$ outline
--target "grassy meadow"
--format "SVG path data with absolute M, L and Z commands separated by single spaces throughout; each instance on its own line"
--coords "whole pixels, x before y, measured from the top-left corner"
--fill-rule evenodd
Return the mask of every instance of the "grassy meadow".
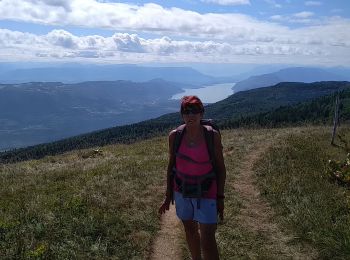
M 295 242 L 312 244 L 318 251 L 319 259 L 349 259 L 350 253 L 350 192 L 348 188 L 341 186 L 330 179 L 326 172 L 329 158 L 344 161 L 346 157 L 345 144 L 336 138 L 336 146 L 330 146 L 331 137 L 330 132 L 331 128 L 307 128 L 297 135 L 290 134 L 269 150 L 256 166 L 258 177 L 257 183 L 261 188 L 262 193 L 266 196 L 277 212 L 276 220 L 284 227 L 295 234 Z M 345 126 L 338 133 L 350 143 L 350 128 Z
M 101 152 L 96 153 L 91 150 L 81 150 L 54 157 L 48 157 L 38 160 L 0 166 L 0 259 L 34 259 L 38 258 L 53 259 L 144 259 L 148 256 L 152 240 L 159 226 L 156 210 L 164 191 L 159 187 L 164 181 L 164 175 L 167 159 L 167 150 L 166 138 L 158 138 L 130 145 L 119 145 L 102 147 Z
M 102 147 L 97 153 L 92 149 L 74 151 L 62 155 L 46 157 L 42 159 L 10 164 L 0 165 L 0 259 L 147 259 L 150 253 L 152 242 L 160 227 L 157 211 L 164 194 L 165 172 L 167 161 L 167 137 L 160 137 L 127 145 L 114 145 Z M 328 159 L 345 159 L 345 152 L 341 147 L 329 146 L 331 127 L 309 127 L 270 129 L 239 129 L 222 131 L 227 173 L 225 220 L 218 228 L 217 239 L 222 259 L 291 259 L 291 255 L 283 257 L 273 244 L 269 243 L 265 233 L 257 232 L 241 225 L 238 217 L 244 203 L 240 195 L 233 187 L 238 175 L 244 170 L 243 164 L 247 155 L 262 145 L 272 146 L 254 165 L 256 184 L 259 188 L 264 199 L 269 201 L 276 214 L 273 219 L 283 230 L 295 239 L 290 242 L 315 247 L 321 259 L 345 259 L 350 253 L 350 194 L 347 189 L 329 181 L 325 173 Z M 340 130 L 350 141 L 350 127 L 343 126 Z M 184 259 L 188 258 L 188 252 L 184 251 Z

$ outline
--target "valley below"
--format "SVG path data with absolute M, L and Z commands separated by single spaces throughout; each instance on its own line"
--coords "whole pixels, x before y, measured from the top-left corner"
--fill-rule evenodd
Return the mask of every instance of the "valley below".
M 160 80 L 155 80 L 143 83 L 138 83 L 127 81 L 103 82 L 86 82 L 74 84 L 52 83 L 26 83 L 15 85 L 5 85 L 0 90 L 0 150 L 16 148 L 42 143 L 50 142 L 72 136 L 116 126 L 130 124 L 149 119 L 178 110 L 178 101 L 171 99 L 172 95 L 181 92 L 181 85 Z

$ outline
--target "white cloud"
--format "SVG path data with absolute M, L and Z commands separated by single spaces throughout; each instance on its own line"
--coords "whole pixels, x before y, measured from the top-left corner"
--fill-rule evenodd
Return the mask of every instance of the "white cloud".
M 282 21 L 285 20 L 285 17 L 281 15 L 272 15 L 274 16 L 270 16 L 270 19 L 278 21 Z
M 140 53 L 145 52 L 147 51 L 143 48 L 145 47 L 144 39 L 139 38 L 136 34 L 119 33 L 112 35 L 112 38 L 115 44 L 118 51 L 127 52 L 136 52 Z
M 334 13 L 340 13 L 344 11 L 341 9 L 335 8 L 337 9 L 331 9 L 331 12 Z
M 250 0 L 200 0 L 203 2 L 212 3 L 220 5 L 248 5 L 250 4 Z
M 82 36 L 75 35 L 65 30 L 53 30 L 45 36 L 0 29 L 0 59 L 8 59 L 12 57 L 32 59 L 36 58 L 49 59 L 98 59 L 123 62 L 162 61 L 213 61 L 218 62 L 253 61 L 253 62 L 282 59 L 303 59 L 308 63 L 314 59 L 318 61 L 341 60 L 350 59 L 350 20 L 337 17 L 316 20 L 312 12 L 301 12 L 293 15 L 285 16 L 278 14 L 270 17 L 273 22 L 260 21 L 246 15 L 231 13 L 208 13 L 202 14 L 177 8 L 165 8 L 156 4 L 146 4 L 141 6 L 103 1 L 83 0 L 0 0 L 0 18 L 5 19 L 53 25 L 64 25 L 108 29 L 112 31 L 110 38 L 96 35 Z M 282 21 L 304 23 L 309 25 L 297 29 L 293 29 L 277 24 Z M 138 36 L 143 32 L 148 32 L 148 38 Z M 270 5 L 277 2 L 269 0 Z
M 282 8 L 282 5 L 278 3 L 276 2 L 278 1 L 272 0 L 265 0 L 265 2 L 276 8 Z
M 280 38 L 278 44 L 275 40 L 276 36 L 267 37 L 258 42 L 242 42 L 228 41 L 224 42 L 206 41 L 173 40 L 169 37 L 150 39 L 142 38 L 135 34 L 116 33 L 109 37 L 104 37 L 95 35 L 85 36 L 77 36 L 63 30 L 54 30 L 45 35 L 36 35 L 32 34 L 0 29 L 0 58 L 4 60 L 10 56 L 16 57 L 21 60 L 27 59 L 31 60 L 40 59 L 62 59 L 66 60 L 87 59 L 95 59 L 118 62 L 135 62 L 166 61 L 170 62 L 201 61 L 232 62 L 243 61 L 266 62 L 266 58 L 271 62 L 284 60 L 290 62 L 297 57 L 304 59 L 309 58 L 309 62 L 316 58 L 319 62 L 323 56 L 323 63 L 335 58 L 333 54 L 342 53 L 339 59 L 350 58 L 349 51 L 350 45 L 349 37 L 335 33 L 330 25 L 326 28 L 316 27 L 312 28 L 312 33 L 304 29 L 298 29 L 294 39 L 286 35 Z M 327 37 L 320 38 L 318 35 L 321 30 L 326 30 Z M 344 30 L 345 24 L 337 23 L 337 29 Z
M 59 46 L 65 48 L 76 48 L 77 46 L 78 39 L 70 33 L 63 30 L 54 30 L 47 34 L 46 38 L 48 42 L 55 46 Z
M 318 1 L 307 1 L 303 4 L 305 4 L 305 6 L 321 6 L 322 4 L 322 2 Z
M 80 0 L 62 1 L 62 8 L 57 7 L 58 0 L 54 3 L 41 0 L 2 0 L 0 3 L 0 16 L 3 19 L 54 25 L 67 25 L 94 28 L 100 28 L 120 31 L 123 30 L 133 32 L 149 32 L 161 35 L 165 33 L 170 35 L 195 37 L 204 38 L 235 38 L 238 40 L 244 40 L 248 38 L 260 37 L 260 31 L 269 30 L 277 31 L 285 29 L 281 26 L 275 25 L 259 21 L 245 15 L 239 14 L 216 14 L 212 13 L 202 14 L 196 12 L 175 8 L 168 9 L 156 4 L 146 4 L 142 6 L 118 3 L 103 3 L 92 0 Z M 67 8 L 71 9 L 68 13 Z
M 304 11 L 302 12 L 301 12 L 293 14 L 294 17 L 299 18 L 308 18 L 314 16 L 314 13 L 312 12 Z
M 314 17 L 314 13 L 303 11 L 305 12 L 301 12 L 290 15 L 274 15 L 270 16 L 270 20 L 277 22 L 285 22 L 297 24 L 303 24 L 311 26 L 311 25 L 315 25 L 328 24 L 327 19 L 329 18 L 323 19 L 322 19 Z

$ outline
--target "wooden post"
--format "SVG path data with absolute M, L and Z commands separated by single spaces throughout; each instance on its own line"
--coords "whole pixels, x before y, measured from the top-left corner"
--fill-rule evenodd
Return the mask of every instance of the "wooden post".
M 334 144 L 334 140 L 336 132 L 337 126 L 339 122 L 339 90 L 336 97 L 335 109 L 334 116 L 334 123 L 333 128 L 332 139 L 331 143 L 332 145 Z

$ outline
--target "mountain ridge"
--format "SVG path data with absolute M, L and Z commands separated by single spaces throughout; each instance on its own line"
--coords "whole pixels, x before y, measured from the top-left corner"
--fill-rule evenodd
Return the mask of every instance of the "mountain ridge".
M 302 82 L 307 83 L 323 81 L 350 81 L 350 70 L 343 69 L 345 74 L 345 71 L 349 71 L 349 77 L 341 74 L 339 76 L 336 72 L 340 70 L 332 69 L 326 69 L 303 67 L 290 67 L 288 68 L 281 69 L 275 72 L 252 76 L 246 79 L 236 83 L 234 87 L 234 91 L 236 92 L 258 88 L 270 86 L 276 84 L 280 82 Z
M 238 127 L 237 122 L 244 121 L 245 118 L 277 109 L 283 106 L 289 106 L 308 101 L 322 96 L 331 95 L 340 90 L 350 90 L 350 82 L 319 82 L 317 83 L 279 83 L 279 85 L 237 93 L 224 100 L 211 105 L 206 106 L 206 118 L 212 117 L 217 120 L 218 124 L 223 128 Z M 51 155 L 77 149 L 87 148 L 116 143 L 128 143 L 164 134 L 182 122 L 179 113 L 175 113 L 167 114 L 157 118 L 133 124 L 105 129 L 73 137 L 50 143 L 38 145 L 6 152 L 0 153 L 0 162 L 10 162 L 20 160 L 39 158 L 46 155 Z M 234 114 L 234 109 L 241 109 L 241 114 L 238 113 Z M 305 97 L 304 93 L 308 93 L 313 96 Z M 251 122 L 250 125 L 257 126 L 256 122 Z M 280 103 L 275 101 L 281 98 Z M 242 103 L 248 106 L 243 108 Z M 265 94 L 270 92 L 270 96 Z M 257 105 L 252 106 L 253 102 Z M 350 107 L 350 103 L 346 104 Z M 249 124 L 244 125 L 249 127 Z M 260 99 L 260 101 L 256 103 Z
M 210 76 L 204 74 L 190 67 L 151 67 L 139 66 L 134 64 L 126 65 L 116 64 L 118 65 L 78 65 L 74 66 L 70 65 L 64 66 L 21 68 L 9 70 L 3 70 L 0 74 L 0 82 L 7 83 L 20 83 L 36 81 L 48 82 L 46 81 L 59 81 L 65 83 L 76 83 L 90 81 L 106 81 L 127 80 L 131 80 L 135 82 L 143 82 L 158 78 L 168 81 L 188 84 L 187 88 L 200 86 L 206 84 L 219 83 L 223 82 L 223 78 Z

